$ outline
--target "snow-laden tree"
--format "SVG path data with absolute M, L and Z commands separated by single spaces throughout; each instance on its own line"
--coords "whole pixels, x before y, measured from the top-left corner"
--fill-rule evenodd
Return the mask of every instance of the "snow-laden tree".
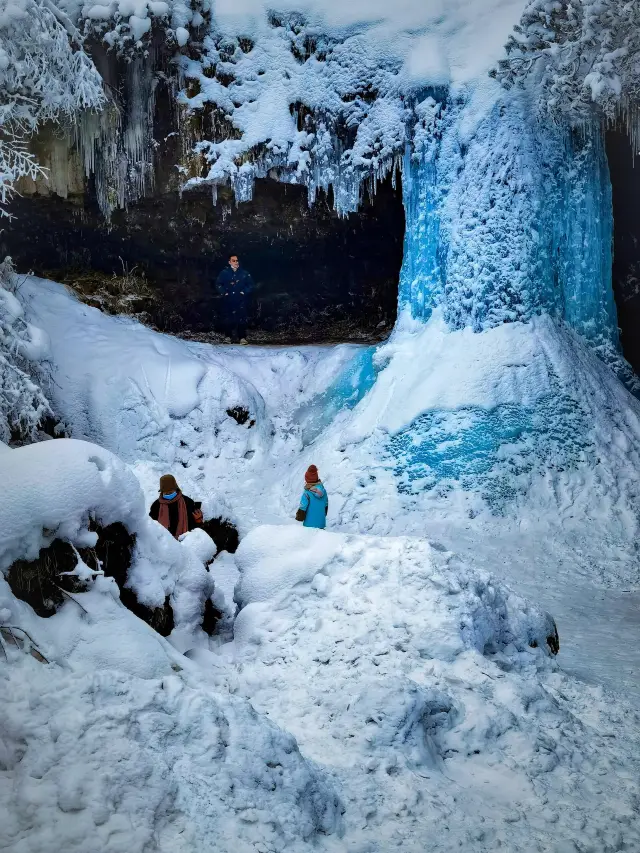
M 38 427 L 46 416 L 52 414 L 50 404 L 40 386 L 41 370 L 39 363 L 48 351 L 46 334 L 26 321 L 23 306 L 19 298 L 18 279 L 8 257 L 0 266 L 0 441 L 5 442 L 17 438 L 24 440 L 33 439 Z
M 43 121 L 72 121 L 80 110 L 103 107 L 105 98 L 101 78 L 92 61 L 83 49 L 81 37 L 68 17 L 49 0 L 0 0 L 0 217 L 8 215 L 7 204 L 13 192 L 16 180 L 23 176 L 36 177 L 39 171 L 37 161 L 28 148 L 28 139 Z
M 610 121 L 622 115 L 633 121 L 640 103 L 640 3 L 635 0 L 531 0 L 506 46 L 507 56 L 493 73 L 507 88 L 531 82 L 542 112 L 565 115 L 571 120 L 586 119 L 598 108 Z

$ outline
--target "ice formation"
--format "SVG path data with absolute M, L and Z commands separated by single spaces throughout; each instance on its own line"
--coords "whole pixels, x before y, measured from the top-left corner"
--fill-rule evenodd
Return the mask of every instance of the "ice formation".
M 419 150 L 406 158 L 403 183 L 407 224 L 399 306 L 408 308 L 414 317 L 425 320 L 438 305 L 452 330 L 468 326 L 478 331 L 507 322 L 525 321 L 542 312 L 564 321 L 589 342 L 602 358 L 630 380 L 631 375 L 621 356 L 611 277 L 613 228 L 610 183 L 602 133 L 599 123 L 576 130 L 544 124 L 527 115 L 524 105 L 515 100 L 497 102 L 469 133 L 468 124 L 475 105 L 466 99 L 438 102 L 430 95 L 422 104 L 424 130 Z
M 501 64 L 496 75 L 511 91 L 484 77 L 523 2 L 449 3 L 410 4 L 372 23 L 372 8 L 334 8 L 328 21 L 310 4 L 303 16 L 250 3 L 235 7 L 121 0 L 104 5 L 64 3 L 65 18 L 129 58 L 127 113 L 85 114 L 77 134 L 106 212 L 143 194 L 149 185 L 153 75 L 140 57 L 164 32 L 180 69 L 188 154 L 184 182 L 232 183 L 241 201 L 261 174 L 328 190 L 341 213 L 357 208 L 364 188 L 392 170 L 401 170 L 407 222 L 398 325 L 380 348 L 219 348 L 181 341 L 86 307 L 55 283 L 27 277 L 18 297 L 0 291 L 2 333 L 34 360 L 45 340 L 54 375 L 50 405 L 74 437 L 10 449 L 0 443 L 0 470 L 12 501 L 0 503 L 0 571 L 61 537 L 78 547 L 92 544 L 88 520 L 120 521 L 137 539 L 128 582 L 149 607 L 171 598 L 177 624 L 167 642 L 121 606 L 114 585 L 101 576 L 47 621 L 36 616 L 0 577 L 0 678 L 4 681 L 0 752 L 0 804 L 12 817 L 0 827 L 1 845 L 12 851 L 84 850 L 90 836 L 106 851 L 142 850 L 299 851 L 479 850 L 628 851 L 638 848 L 638 714 L 626 700 L 637 696 L 637 543 L 639 509 L 640 405 L 614 375 L 636 386 L 621 357 L 611 285 L 611 191 L 602 141 L 603 119 L 635 94 L 616 18 L 609 43 L 596 46 L 597 68 L 566 88 L 593 109 L 550 109 L 572 120 L 548 122 L 535 94 L 558 92 L 544 74 L 567 70 L 567 55 L 592 50 L 587 19 L 533 0 L 510 56 L 536 67 L 530 79 Z M 209 515 L 230 517 L 244 538 L 237 554 L 217 556 L 202 530 L 176 541 L 145 515 L 161 474 L 169 469 Z M 301 530 L 291 521 L 306 466 L 313 458 L 328 486 L 332 533 Z M 208 637 L 198 626 L 204 599 L 238 605 L 233 642 Z M 561 634 L 567 668 L 624 693 L 615 697 L 562 671 L 550 656 L 558 643 L 549 601 L 573 629 Z M 480 41 L 488 25 L 496 31 L 479 56 L 465 57 L 471 36 Z M 587 2 L 582 7 L 608 15 L 612 5 Z M 534 604 L 505 586 L 504 578 L 529 594 Z M 30 637 L 48 664 L 29 655 Z

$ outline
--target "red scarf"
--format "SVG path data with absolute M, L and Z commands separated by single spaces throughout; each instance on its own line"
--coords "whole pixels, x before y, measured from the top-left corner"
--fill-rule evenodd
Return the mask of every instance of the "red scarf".
M 160 524 L 169 530 L 170 524 L 169 506 L 174 503 L 178 503 L 178 522 L 174 537 L 178 538 L 189 530 L 186 502 L 181 492 L 179 492 L 173 499 L 169 500 L 160 495 L 159 500 L 159 511 L 158 520 Z

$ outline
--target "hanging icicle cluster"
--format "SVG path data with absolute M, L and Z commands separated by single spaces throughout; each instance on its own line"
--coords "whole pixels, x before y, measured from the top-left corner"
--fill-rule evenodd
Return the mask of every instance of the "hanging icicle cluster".
M 410 135 L 407 130 L 413 116 L 406 103 L 406 86 L 401 77 L 402 63 L 394 57 L 379 59 L 362 35 L 348 35 L 341 39 L 322 35 L 299 14 L 278 15 L 272 12 L 254 39 L 232 37 L 212 32 L 194 59 L 194 47 L 179 60 L 182 85 L 179 100 L 188 116 L 210 110 L 211 132 L 195 144 L 195 152 L 203 157 L 204 170 L 186 182 L 187 188 L 206 182 L 214 187 L 230 183 L 239 202 L 251 199 L 255 179 L 270 175 L 284 182 L 305 185 L 312 204 L 318 190 L 333 190 L 334 206 L 341 215 L 358 209 L 365 187 L 375 193 L 376 183 L 398 168 Z
M 86 177 L 94 176 L 97 201 L 107 219 L 115 209 L 122 208 L 142 197 L 153 188 L 155 171 L 153 155 L 154 149 L 153 122 L 157 78 L 152 64 L 141 56 L 135 56 L 127 65 L 123 90 L 124 96 L 119 102 L 112 97 L 103 112 L 84 112 L 76 123 L 74 142 L 81 156 Z

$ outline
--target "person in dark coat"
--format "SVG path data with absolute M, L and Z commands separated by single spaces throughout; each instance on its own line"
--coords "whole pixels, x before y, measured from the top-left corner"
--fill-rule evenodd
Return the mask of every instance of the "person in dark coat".
M 176 539 L 185 533 L 201 525 L 203 521 L 203 516 L 201 510 L 190 497 L 183 495 L 173 475 L 168 474 L 160 477 L 160 496 L 151 506 L 149 513 L 150 517 L 164 526 Z
M 249 299 L 254 286 L 251 275 L 244 269 L 240 267 L 239 259 L 235 253 L 229 257 L 229 265 L 219 275 L 216 281 L 216 287 L 222 299 L 222 307 L 225 331 L 234 343 L 240 342 L 246 344 L 246 330 Z

